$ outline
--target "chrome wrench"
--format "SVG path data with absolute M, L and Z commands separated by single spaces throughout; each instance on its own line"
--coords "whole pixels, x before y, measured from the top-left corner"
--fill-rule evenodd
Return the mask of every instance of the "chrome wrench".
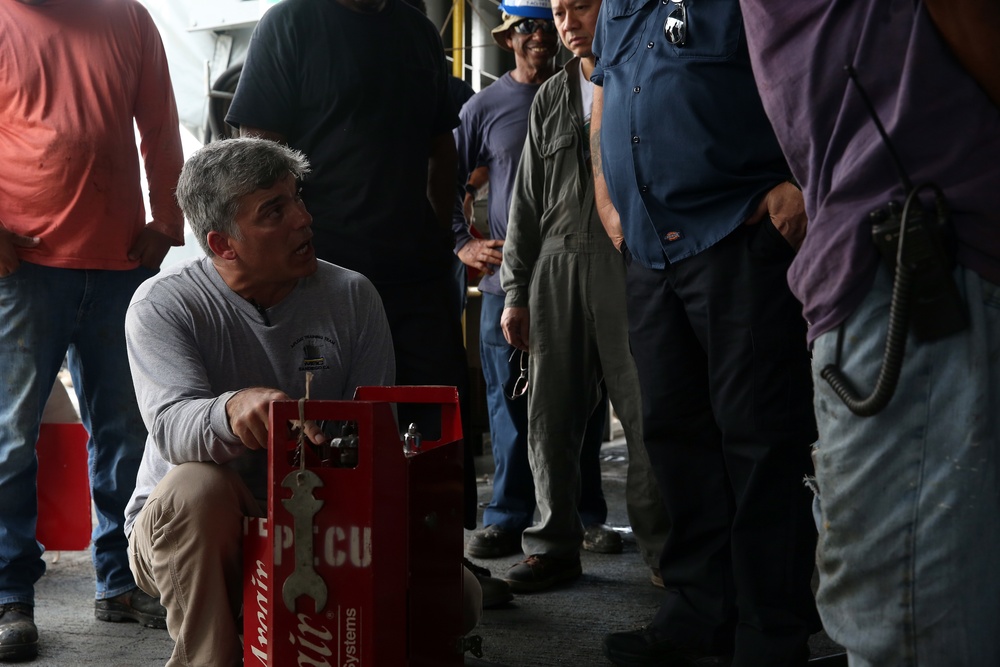
M 313 472 L 307 469 L 301 469 L 290 473 L 283 480 L 281 486 L 292 489 L 292 498 L 282 499 L 282 503 L 294 519 L 293 533 L 295 558 L 295 569 L 283 584 L 282 595 L 285 605 L 292 613 L 296 613 L 296 600 L 301 596 L 306 595 L 314 601 L 315 613 L 319 613 L 325 605 L 328 591 L 325 582 L 314 570 L 313 540 L 313 518 L 323 505 L 323 501 L 313 497 L 313 489 L 324 486 L 322 480 Z

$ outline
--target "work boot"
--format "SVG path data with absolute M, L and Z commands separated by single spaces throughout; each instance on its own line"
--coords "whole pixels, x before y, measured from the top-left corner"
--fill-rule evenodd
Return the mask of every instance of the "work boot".
M 618 554 L 623 552 L 623 541 L 621 535 L 612 528 L 604 524 L 594 524 L 589 526 L 585 527 L 583 543 L 583 549 L 596 553 L 609 554 Z
M 112 598 L 95 601 L 95 617 L 99 620 L 111 622 L 122 622 L 133 621 L 141 624 L 146 627 L 160 629 L 166 629 L 166 610 L 160 603 L 158 598 L 153 598 L 138 588 L 132 590 Z
M 497 525 L 491 525 L 473 532 L 466 545 L 466 552 L 470 557 L 484 559 L 500 558 L 508 555 L 515 554 L 521 551 L 521 536 L 520 531 L 505 529 Z
M 514 599 L 509 585 L 502 579 L 494 578 L 488 569 L 477 565 L 463 557 L 463 565 L 472 572 L 481 586 L 482 592 L 482 605 L 484 609 L 490 609 L 502 606 Z
M 0 605 L 0 662 L 11 662 L 32 660 L 37 657 L 38 631 L 33 619 L 33 606 L 22 603 L 9 603 Z
M 581 576 L 582 570 L 579 557 L 571 558 L 558 558 L 541 555 L 532 555 L 521 562 L 513 566 L 505 573 L 504 578 L 515 593 L 542 591 L 560 583 L 571 581 Z

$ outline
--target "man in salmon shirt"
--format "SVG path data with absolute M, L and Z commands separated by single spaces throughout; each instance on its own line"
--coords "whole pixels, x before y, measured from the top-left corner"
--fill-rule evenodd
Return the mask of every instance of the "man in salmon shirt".
M 101 621 L 136 621 L 150 627 L 166 627 L 160 602 L 138 590 L 130 570 L 123 527 L 125 506 L 133 489 L 147 433 L 136 404 L 126 352 L 123 326 L 125 310 L 136 287 L 157 270 L 169 247 L 183 243 L 183 217 L 172 196 L 183 161 L 177 114 L 161 40 L 146 10 L 134 0 L 0 0 L 0 207 L 0 508 L 0 661 L 29 660 L 37 656 L 38 634 L 34 621 L 34 583 L 44 574 L 43 547 L 35 539 L 37 503 L 35 446 L 42 410 L 66 354 L 84 424 L 91 436 L 88 446 L 92 493 L 98 520 L 93 533 L 93 560 L 96 572 L 95 616 Z M 134 127 L 138 127 L 150 195 L 153 221 L 147 223 L 140 181 Z

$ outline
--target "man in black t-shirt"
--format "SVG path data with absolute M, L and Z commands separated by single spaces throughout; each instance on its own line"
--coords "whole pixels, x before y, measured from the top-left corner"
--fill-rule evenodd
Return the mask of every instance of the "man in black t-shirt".
M 374 283 L 382 299 L 392 333 L 397 366 L 397 385 L 451 385 L 459 388 L 465 413 L 468 374 L 461 321 L 454 293 L 454 257 L 450 218 L 456 195 L 456 158 L 452 129 L 459 122 L 448 92 L 449 78 L 440 37 L 426 17 L 400 0 L 285 0 L 268 10 L 254 30 L 241 78 L 226 120 L 245 136 L 263 136 L 286 144 L 307 154 L 314 170 L 303 183 L 302 196 L 313 217 L 314 245 L 319 258 L 361 272 Z M 476 524 L 476 489 L 471 455 L 467 447 L 465 525 L 471 528 Z M 434 420 L 412 406 L 400 406 L 400 425 L 416 422 L 426 438 Z

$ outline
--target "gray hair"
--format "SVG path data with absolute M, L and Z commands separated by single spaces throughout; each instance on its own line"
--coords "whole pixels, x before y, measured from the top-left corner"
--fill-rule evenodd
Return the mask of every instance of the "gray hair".
M 214 255 L 208 246 L 207 237 L 212 230 L 239 240 L 240 235 L 236 220 L 241 198 L 257 190 L 270 187 L 291 173 L 298 181 L 310 171 L 309 163 L 305 155 L 282 144 L 262 138 L 234 138 L 213 142 L 201 148 L 186 161 L 181 172 L 176 191 L 176 198 L 200 245 L 209 256 Z

